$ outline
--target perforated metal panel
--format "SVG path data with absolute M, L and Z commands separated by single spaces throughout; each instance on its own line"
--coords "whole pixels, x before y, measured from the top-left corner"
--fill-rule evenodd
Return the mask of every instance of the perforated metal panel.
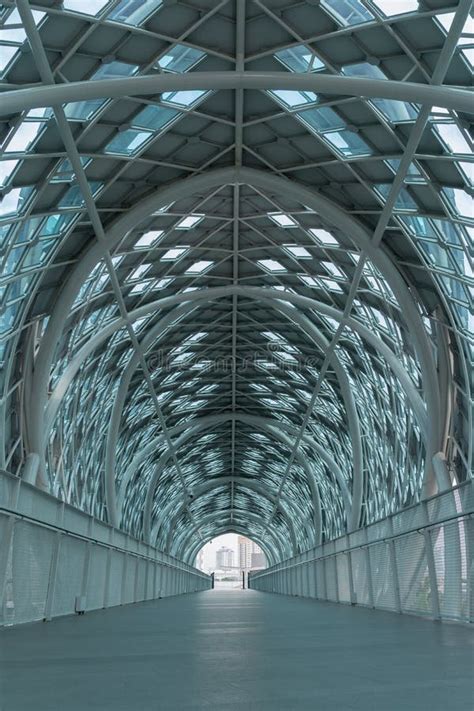
M 10 612 L 9 617 L 12 623 L 27 622 L 44 618 L 50 575 L 51 561 L 56 534 L 49 530 L 35 526 L 21 520 L 16 522 L 14 529 L 10 573 L 9 595 L 6 602 L 10 604 Z
M 345 602 L 347 603 L 351 601 L 349 571 L 348 564 L 349 566 L 349 556 L 343 553 L 336 557 L 337 574 L 338 596 L 340 602 Z
M 401 608 L 403 612 L 411 612 L 430 615 L 433 613 L 433 607 L 431 587 L 426 555 L 424 537 L 420 534 L 414 533 L 395 540 L 395 545 L 399 583 Z
M 75 609 L 75 598 L 83 593 L 84 574 L 87 546 L 85 542 L 68 536 L 59 536 L 60 544 L 59 553 L 54 591 L 52 611 L 53 616 L 68 614 L 72 614 Z
M 357 604 L 368 605 L 371 603 L 369 591 L 368 565 L 367 563 L 368 549 L 357 549 L 351 552 L 351 559 L 354 591 L 355 595 L 355 600 Z
M 106 581 L 107 559 L 107 550 L 97 545 L 91 552 L 88 575 L 86 605 L 88 610 L 93 609 L 102 608 L 104 604 L 105 587 Z

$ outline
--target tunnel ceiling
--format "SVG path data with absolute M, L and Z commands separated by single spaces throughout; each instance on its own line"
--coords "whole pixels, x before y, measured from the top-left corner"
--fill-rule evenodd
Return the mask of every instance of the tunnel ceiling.
M 330 0 L 291 2 L 280 0 L 71 0 L 0 4 L 2 326 L 2 466 L 101 518 L 188 560 L 210 536 L 233 529 L 260 542 L 272 562 L 376 519 L 469 476 L 471 457 L 469 367 L 472 356 L 472 99 L 469 95 L 474 51 L 469 3 L 434 0 Z

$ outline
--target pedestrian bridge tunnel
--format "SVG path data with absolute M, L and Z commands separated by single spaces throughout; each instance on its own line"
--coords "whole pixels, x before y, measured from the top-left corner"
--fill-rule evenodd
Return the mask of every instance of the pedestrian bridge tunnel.
M 1 6 L 0 201 L 2 276 L 0 437 L 0 616 L 5 626 L 210 589 L 211 577 L 195 567 L 197 552 L 210 540 L 228 531 L 251 538 L 263 550 L 269 567 L 248 576 L 251 589 L 468 623 L 473 617 L 472 362 L 472 122 L 470 2 L 359 0 L 282 3 L 259 0 L 110 2 L 64 0 L 63 4 L 19 0 Z

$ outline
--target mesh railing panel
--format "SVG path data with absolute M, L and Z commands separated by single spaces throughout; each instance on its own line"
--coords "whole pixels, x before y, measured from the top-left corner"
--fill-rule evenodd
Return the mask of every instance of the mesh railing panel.
M 250 588 L 293 595 L 303 594 L 320 599 L 370 606 L 381 609 L 467 622 L 474 621 L 474 483 L 468 482 L 458 487 L 399 512 L 386 519 L 305 552 L 289 560 L 250 576 Z M 304 578 L 296 572 L 302 568 L 308 576 Z
M 155 579 L 162 580 L 166 568 L 166 591 L 161 589 L 161 595 L 186 591 L 191 592 L 208 589 L 211 583 L 210 578 L 190 566 L 108 526 L 15 478 L 0 471 L 0 625 L 13 625 L 73 613 L 76 609 L 76 597 L 89 610 L 153 598 L 155 591 Z M 166 566 L 160 561 L 164 556 L 168 562 Z M 156 594 L 160 594 L 160 587 L 157 583 Z

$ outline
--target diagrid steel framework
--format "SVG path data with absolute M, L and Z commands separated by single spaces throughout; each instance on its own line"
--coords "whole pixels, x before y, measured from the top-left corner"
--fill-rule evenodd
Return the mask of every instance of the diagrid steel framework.
M 1 4 L 0 151 L 2 263 L 2 467 L 77 507 L 189 563 L 202 544 L 223 530 L 244 533 L 262 544 L 270 563 L 294 556 L 471 478 L 472 248 L 472 52 L 471 3 L 430 0 L 404 11 L 388 0 L 352 0 L 286 3 L 255 0 L 200 2 L 65 0 L 62 5 L 21 0 Z

